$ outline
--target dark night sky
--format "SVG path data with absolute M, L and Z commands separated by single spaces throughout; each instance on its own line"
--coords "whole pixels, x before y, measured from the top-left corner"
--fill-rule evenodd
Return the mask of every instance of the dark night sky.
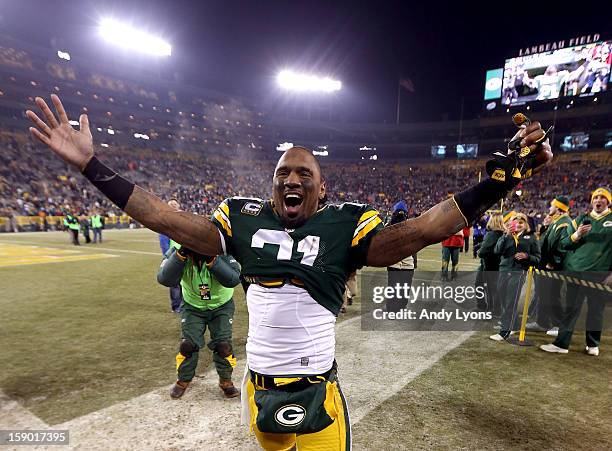
M 162 70 L 179 72 L 185 81 L 196 85 L 257 98 L 275 93 L 274 76 L 279 69 L 288 67 L 334 75 L 343 81 L 344 89 L 335 100 L 349 120 L 394 121 L 397 79 L 400 74 L 413 80 L 417 93 L 403 95 L 402 121 L 439 120 L 445 113 L 458 118 L 462 96 L 466 98 L 466 117 L 474 117 L 480 109 L 486 68 L 502 67 L 505 58 L 515 56 L 521 47 L 600 32 L 604 38 L 612 38 L 610 19 L 612 12 L 612 2 L 596 2 L 570 8 L 544 2 L 522 2 L 514 9 L 509 2 L 420 2 L 400 1 L 358 2 L 312 1 L 151 1 L 54 0 L 17 2 L 0 0 L 0 28 L 9 35 L 48 46 L 52 37 L 59 37 L 69 51 L 100 57 L 111 50 L 97 38 L 95 26 L 101 17 L 111 16 L 158 32 L 173 44 L 173 53 Z M 528 16 L 536 19 L 531 25 Z

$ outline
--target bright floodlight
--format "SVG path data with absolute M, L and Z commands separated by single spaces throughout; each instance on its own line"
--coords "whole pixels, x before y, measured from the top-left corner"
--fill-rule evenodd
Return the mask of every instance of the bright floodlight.
M 278 73 L 277 80 L 280 86 L 287 90 L 302 91 L 310 91 L 329 92 L 340 91 L 342 84 L 339 80 L 334 80 L 328 77 L 318 77 L 313 75 L 303 74 L 298 74 L 288 70 L 285 70 Z
M 141 52 L 158 56 L 171 56 L 171 45 L 161 39 L 130 27 L 111 19 L 104 19 L 100 25 L 100 33 L 103 38 L 109 42 L 127 48 L 133 49 Z
M 63 59 L 69 61 L 71 60 L 71 56 L 70 56 L 69 52 L 64 52 L 60 50 L 57 51 L 57 56 L 61 59 Z

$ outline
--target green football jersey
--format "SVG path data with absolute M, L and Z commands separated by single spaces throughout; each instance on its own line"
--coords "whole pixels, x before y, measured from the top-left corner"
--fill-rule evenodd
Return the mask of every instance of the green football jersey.
M 352 272 L 366 264 L 368 248 L 372 238 L 382 227 L 382 221 L 377 211 L 368 205 L 352 203 L 323 206 L 303 225 L 296 229 L 286 229 L 273 209 L 272 201 L 258 199 L 234 197 L 226 200 L 214 211 L 212 219 L 219 229 L 225 241 L 225 250 L 241 264 L 243 276 L 290 279 L 298 278 L 315 301 L 337 315 L 342 304 L 346 280 Z

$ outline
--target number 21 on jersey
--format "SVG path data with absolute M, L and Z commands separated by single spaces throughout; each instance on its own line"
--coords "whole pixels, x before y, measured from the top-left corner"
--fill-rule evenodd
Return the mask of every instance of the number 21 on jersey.
M 259 229 L 252 237 L 251 247 L 256 248 L 263 248 L 265 244 L 279 245 L 277 256 L 277 260 L 290 260 L 292 256 L 294 241 L 292 237 L 285 231 L 265 229 Z M 309 266 L 313 266 L 315 260 L 318 254 L 320 242 L 320 237 L 309 235 L 298 242 L 297 251 L 304 254 L 300 263 Z

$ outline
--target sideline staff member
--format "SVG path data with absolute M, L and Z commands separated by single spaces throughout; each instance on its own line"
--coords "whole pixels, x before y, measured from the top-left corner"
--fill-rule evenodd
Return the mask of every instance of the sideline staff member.
M 610 207 L 612 200 L 612 194 L 606 188 L 598 188 L 591 195 L 592 212 L 581 215 L 574 222 L 574 231 L 566 236 L 561 242 L 561 246 L 568 251 L 563 270 L 572 272 L 575 278 L 604 284 L 612 286 L 612 218 Z M 567 306 L 560 324 L 558 336 L 552 344 L 541 345 L 540 349 L 547 352 L 566 354 L 569 348 L 573 331 L 585 298 L 588 306 L 586 321 L 586 354 L 593 356 L 599 356 L 599 346 L 603 324 L 603 315 L 606 304 L 610 302 L 610 293 L 602 290 L 571 283 L 567 283 Z
M 231 256 L 210 257 L 202 255 L 183 247 L 177 248 L 171 246 L 158 271 L 157 280 L 161 284 L 170 288 L 180 283 L 184 302 L 181 324 L 181 333 L 182 337 L 176 359 L 177 381 L 171 390 L 170 396 L 176 399 L 182 396 L 195 374 L 200 349 L 204 346 L 204 334 L 207 327 L 210 331 L 210 339 L 208 346 L 213 352 L 213 359 L 219 378 L 219 386 L 227 398 L 237 397 L 240 393 L 233 385 L 232 374 L 236 361 L 232 348 L 232 325 L 235 308 L 233 297 L 234 288 L 240 281 L 240 266 Z

